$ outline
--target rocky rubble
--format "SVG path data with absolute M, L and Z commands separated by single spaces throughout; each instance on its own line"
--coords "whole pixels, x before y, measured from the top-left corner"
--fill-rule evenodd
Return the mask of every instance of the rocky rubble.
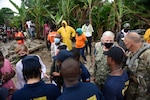
M 18 45 L 16 41 L 14 39 L 13 41 L 9 41 L 6 43 L 1 42 L 0 45 L 0 49 L 3 53 L 5 57 L 9 59 L 12 63 L 15 63 L 17 59 L 17 56 L 14 51 L 17 45 Z M 29 52 L 31 53 L 37 50 L 39 50 L 45 47 L 45 45 L 44 41 L 40 40 L 35 40 L 31 41 L 30 39 L 27 39 L 25 43 L 28 47 L 29 48 Z

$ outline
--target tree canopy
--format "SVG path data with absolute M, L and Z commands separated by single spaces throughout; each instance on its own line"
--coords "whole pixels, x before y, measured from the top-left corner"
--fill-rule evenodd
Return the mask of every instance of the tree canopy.
M 150 5 L 149 7 L 150 1 L 148 0 L 115 0 L 111 2 L 108 1 L 110 0 L 22 0 L 21 6 L 20 7 L 15 4 L 12 0 L 9 0 L 18 11 L 18 12 L 17 16 L 14 16 L 11 10 L 7 8 L 2 8 L 0 11 L 1 16 L 0 20 L 0 24 L 5 23 L 5 19 L 12 19 L 13 16 L 13 18 L 14 19 L 9 22 L 13 26 L 17 26 L 20 21 L 24 26 L 25 21 L 29 19 L 33 20 L 35 22 L 37 31 L 37 37 L 39 37 L 42 32 L 42 28 L 45 20 L 49 20 L 49 22 L 56 24 L 58 28 L 59 27 L 62 20 L 65 19 L 69 24 L 75 28 L 80 27 L 86 21 L 84 20 L 89 20 L 92 24 L 94 28 L 95 32 L 94 33 L 95 39 L 98 35 L 98 38 L 100 38 L 102 33 L 106 30 L 110 30 L 114 32 L 115 33 L 121 30 L 123 24 L 127 22 L 131 23 L 131 27 L 132 29 L 139 28 L 145 28 L 145 29 L 150 26 L 150 20 L 149 22 L 150 17 L 149 15 L 150 9 Z M 7 18 L 7 14 L 11 14 L 11 17 L 9 16 L 11 18 Z

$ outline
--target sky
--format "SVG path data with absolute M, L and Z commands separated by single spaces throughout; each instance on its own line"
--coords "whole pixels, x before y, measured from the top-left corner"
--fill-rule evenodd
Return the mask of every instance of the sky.
M 13 5 L 8 1 L 10 0 L 0 0 L 0 9 L 4 7 L 5 7 L 9 8 L 14 11 L 17 12 L 17 11 Z M 22 0 L 11 0 L 20 7 L 21 1 Z

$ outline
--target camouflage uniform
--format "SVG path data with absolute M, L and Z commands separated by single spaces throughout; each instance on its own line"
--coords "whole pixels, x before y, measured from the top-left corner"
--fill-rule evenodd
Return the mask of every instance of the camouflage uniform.
M 101 42 L 97 43 L 95 45 L 95 63 L 94 70 L 95 84 L 101 89 L 102 89 L 105 81 L 110 71 L 109 66 L 107 64 L 107 55 L 106 57 L 103 53 L 103 45 L 102 47 Z
M 143 44 L 143 46 L 134 54 L 130 54 L 127 60 L 127 62 L 129 73 L 130 79 L 130 83 L 127 96 L 127 100 L 150 100 L 150 46 L 149 44 Z M 138 56 L 136 58 L 136 54 L 139 53 Z M 147 45 L 148 48 L 147 47 L 144 51 L 144 49 Z M 135 60 L 132 59 L 134 56 Z M 143 52 L 142 50 L 143 48 Z M 140 53 L 138 52 L 142 52 Z M 149 45 L 149 47 L 148 46 Z

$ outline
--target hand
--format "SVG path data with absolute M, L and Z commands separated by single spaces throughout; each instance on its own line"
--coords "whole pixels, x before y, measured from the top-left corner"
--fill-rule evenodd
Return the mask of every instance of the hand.
M 11 95 L 18 89 L 12 88 L 14 87 L 10 87 L 9 91 L 9 95 Z
M 44 78 L 50 78 L 45 72 L 44 74 Z
M 55 76 L 60 76 L 60 73 L 58 72 L 53 72 L 52 75 Z
M 15 76 L 15 71 L 10 72 L 12 73 L 4 73 L 2 76 L 3 82 L 7 82 L 8 81 Z
M 9 74 L 11 73 L 4 73 L 2 76 L 2 82 L 7 82 L 9 79 Z

